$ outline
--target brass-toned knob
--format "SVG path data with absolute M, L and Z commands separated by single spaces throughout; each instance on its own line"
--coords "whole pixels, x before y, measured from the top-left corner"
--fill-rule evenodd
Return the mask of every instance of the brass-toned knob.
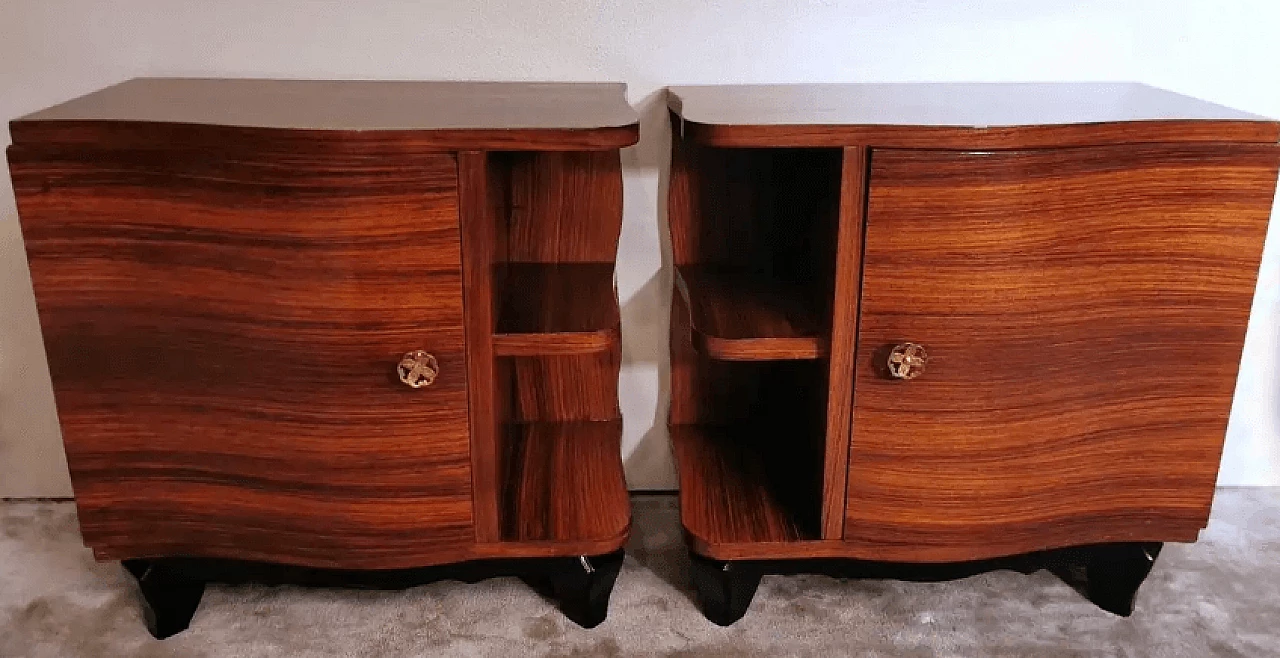
M 397 366 L 397 372 L 400 380 L 408 386 L 415 389 L 430 386 L 435 380 L 439 372 L 439 365 L 437 359 L 431 354 L 423 350 L 416 350 L 405 354 Z
M 923 374 L 928 360 L 927 352 L 923 346 L 913 343 L 903 343 L 893 347 L 889 354 L 888 361 L 889 374 L 896 379 L 910 380 Z

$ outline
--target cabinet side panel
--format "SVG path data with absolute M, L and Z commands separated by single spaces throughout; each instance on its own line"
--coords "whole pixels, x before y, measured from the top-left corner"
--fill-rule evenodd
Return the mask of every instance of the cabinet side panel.
M 510 263 L 538 263 L 542 264 L 605 263 L 610 275 L 616 258 L 622 218 L 621 156 L 617 150 L 592 152 L 543 152 L 506 154 L 510 161 L 509 215 L 506 234 L 505 260 Z M 582 280 L 577 301 L 596 298 L 613 309 L 587 309 L 594 316 L 613 318 L 615 322 L 607 348 L 596 353 L 535 355 L 501 358 L 501 385 L 511 398 L 504 421 L 513 423 L 615 420 L 619 418 L 618 381 L 621 362 L 621 343 L 616 326 L 618 316 L 616 290 L 612 280 Z M 507 295 L 536 295 L 547 291 L 519 290 L 516 276 L 510 277 Z M 570 309 L 565 300 L 548 298 L 544 303 Z M 555 287 L 550 291 L 558 295 L 563 291 Z M 601 326 L 601 334 L 612 328 Z M 537 268 L 518 271 L 537 272 Z
M 620 419 L 618 395 L 618 377 L 621 361 L 620 349 L 615 346 L 607 350 L 583 355 L 567 355 L 508 358 L 514 398 L 510 421 L 517 422 L 606 421 Z
M 512 161 L 510 184 L 510 217 L 507 260 L 511 262 L 615 262 L 622 214 L 622 183 L 619 151 L 584 151 L 580 152 L 534 152 L 510 154 Z
M 704 422 L 698 398 L 698 358 L 692 347 L 689 324 L 689 311 L 678 291 L 673 290 L 671 297 L 669 344 L 670 354 L 670 382 L 671 398 L 668 413 L 668 424 L 675 425 Z M 690 148 L 681 137 L 681 122 L 674 112 L 671 116 L 671 159 L 668 192 L 668 224 L 675 266 L 698 263 L 694 250 L 693 239 L 696 188 L 693 179 L 696 174 L 690 161 Z
M 933 561 L 976 559 L 1054 547 L 1116 541 L 1192 541 L 1207 520 L 1280 159 L 1278 145 L 1204 145 L 1143 145 L 1005 152 L 874 151 L 872 157 L 845 537 L 858 555 L 877 559 Z M 907 341 L 928 349 L 927 370 L 909 382 L 888 377 L 886 362 L 890 348 Z

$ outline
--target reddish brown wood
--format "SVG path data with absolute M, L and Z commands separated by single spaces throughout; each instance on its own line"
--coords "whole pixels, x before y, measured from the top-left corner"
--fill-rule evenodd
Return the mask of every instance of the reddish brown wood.
M 672 301 L 671 426 L 682 490 L 682 519 L 694 552 L 719 561 L 835 557 L 927 562 L 971 560 L 1088 543 L 1192 541 L 1206 518 L 1265 225 L 1276 178 L 1279 123 L 1137 85 L 800 87 L 673 90 L 673 151 L 669 215 L 679 292 Z M 725 339 L 780 335 L 788 317 L 771 297 L 784 297 L 818 323 L 815 335 L 831 346 L 818 360 L 725 361 Z M 885 380 L 887 349 L 906 340 L 930 347 L 927 374 L 911 383 Z M 810 298 L 762 291 L 810 289 Z M 715 271 L 713 283 L 689 281 Z M 872 210 L 862 218 L 869 187 Z M 926 150 L 885 150 L 887 144 Z
M 692 347 L 688 318 L 687 305 L 678 293 L 672 295 L 670 318 L 669 342 L 671 355 L 671 370 L 670 375 L 671 401 L 668 413 L 668 426 L 717 422 L 718 407 L 709 399 L 710 385 L 716 379 L 707 370 L 729 367 L 733 362 L 704 360 Z
M 794 518 L 772 491 L 762 457 L 742 441 L 740 432 L 706 426 L 674 425 L 671 429 L 672 444 L 680 476 L 680 501 L 683 525 L 697 553 L 720 559 L 726 559 L 717 547 L 724 544 L 772 544 L 794 542 L 809 539 Z
M 670 384 L 671 393 L 667 420 L 669 426 L 707 422 L 711 419 L 713 412 L 700 398 L 708 377 L 702 375 L 702 361 L 692 347 L 688 306 L 678 291 L 673 291 L 669 316 Z M 673 253 L 677 260 L 677 266 L 691 262 L 691 246 L 682 242 L 695 221 L 693 216 L 696 211 L 693 194 L 696 174 L 690 147 L 683 142 L 673 130 L 668 188 L 668 221 Z M 676 120 L 675 115 L 670 115 L 673 126 Z
M 616 150 L 599 152 L 541 152 L 512 154 L 508 260 L 512 262 L 538 262 L 545 263 L 578 262 L 613 263 L 616 259 L 622 212 L 623 192 L 620 155 Z
M 828 350 L 826 332 L 819 329 L 817 320 L 805 301 L 806 291 L 755 275 L 725 270 L 712 266 L 685 265 L 676 267 L 676 286 L 687 308 L 691 309 L 689 326 L 694 348 L 712 359 L 749 361 L 756 360 L 817 359 L 826 356 Z
M 1280 138 L 1279 122 L 1145 85 L 1130 83 L 977 83 L 891 84 L 821 84 L 676 87 L 669 90 L 668 105 L 681 119 L 674 128 L 690 143 L 726 147 L 819 147 L 864 146 L 892 148 L 995 149 L 1175 142 L 1277 142 Z
M 510 422 L 551 422 L 616 420 L 620 418 L 617 389 L 617 374 L 620 368 L 620 349 L 612 349 L 588 354 L 508 358 L 514 398 L 511 402 Z
M 518 556 L 597 555 L 619 550 L 628 537 L 630 516 L 622 469 L 617 382 L 621 360 L 620 318 L 613 273 L 622 216 L 622 180 L 618 151 L 549 153 L 491 153 L 489 160 L 489 208 L 495 222 L 493 280 L 494 410 L 499 426 L 501 541 L 476 547 L 476 555 L 497 557 Z
M 865 148 L 849 148 L 845 150 L 841 176 L 839 229 L 835 267 L 828 384 L 830 391 L 827 415 L 824 463 L 822 515 L 822 538 L 839 540 L 843 535 L 850 430 L 854 389 L 854 371 L 861 286 L 862 253 L 869 154 Z
M 494 344 L 495 353 L 501 356 L 569 355 L 595 352 L 620 348 L 620 319 L 614 283 L 614 267 L 611 263 L 511 263 L 505 269 L 507 295 L 503 303 Z
M 728 360 L 708 358 L 694 349 L 687 321 L 689 316 L 682 295 L 675 294 L 672 301 L 671 330 L 672 371 L 671 380 L 672 395 L 669 416 L 669 425 L 699 425 L 730 426 L 750 423 L 752 419 L 770 408 L 767 382 L 776 377 L 785 378 L 785 373 L 797 364 L 804 364 L 815 370 L 822 362 L 814 359 L 788 360 Z M 823 393 L 822 384 L 808 381 L 802 383 L 800 392 L 807 394 Z
M 994 128 L 968 128 L 889 126 L 847 126 L 834 130 L 826 126 L 722 126 L 685 122 L 683 129 L 690 142 L 721 147 L 838 147 L 868 145 L 883 148 L 1006 149 L 1109 145 L 1133 143 L 1219 142 L 1234 139 L 1243 142 L 1270 143 L 1276 140 L 1277 130 L 1274 125 L 1248 121 L 1214 123 L 1170 120 L 1142 122 L 1138 128 L 1126 123 L 1097 126 L 1073 125 Z
M 16 145 L 9 154 L 84 539 L 102 556 L 206 555 L 345 568 L 421 565 L 462 558 L 474 540 L 457 211 L 457 172 L 453 156 L 317 143 L 285 160 L 243 144 L 225 144 L 221 150 L 139 152 L 82 148 L 72 153 Z M 440 377 L 430 388 L 411 390 L 396 380 L 395 367 L 404 352 L 424 348 L 439 358 Z
M 697 550 L 716 557 L 754 546 L 747 529 L 758 523 L 766 533 L 789 523 L 799 537 L 814 539 L 821 535 L 822 493 L 828 367 L 824 359 L 828 352 L 839 216 L 842 151 L 834 149 L 736 150 L 695 147 L 674 137 L 668 213 L 677 272 L 671 320 L 671 424 L 681 478 L 683 515 Z M 737 488 L 724 496 L 714 487 L 695 484 L 703 477 L 724 477 L 723 486 Z M 721 459 L 704 474 L 699 454 Z M 738 515 L 748 517 L 742 527 L 719 524 Z M 716 437 L 704 447 L 696 437 Z M 735 473 L 733 467 L 750 468 L 750 472 Z M 691 514 L 703 520 L 689 525 Z
M 201 137 L 210 143 L 245 142 L 263 138 L 309 140 L 311 131 L 325 131 L 329 139 L 372 141 L 390 140 L 436 150 L 614 150 L 635 143 L 638 137 L 638 117 L 625 101 L 625 85 L 610 83 L 513 83 L 422 81 L 351 81 L 226 79 L 137 78 L 19 119 L 10 124 L 14 144 L 85 144 L 97 146 L 144 147 L 168 143 L 174 135 L 186 141 L 194 138 L 185 127 L 198 124 L 209 128 Z
M 501 266 L 504 305 L 496 345 L 502 357 L 500 386 L 509 395 L 504 423 L 596 421 L 619 420 L 617 383 L 621 361 L 620 317 L 612 273 L 622 220 L 622 184 L 619 154 L 615 151 L 595 153 L 509 153 L 506 162 L 510 192 L 502 205 L 508 211 L 504 221 L 507 262 Z
M 494 332 L 495 327 L 493 273 L 496 249 L 501 246 L 497 236 L 497 221 L 490 203 L 491 187 L 488 156 L 482 152 L 466 151 L 458 153 L 459 189 L 459 222 L 461 229 L 464 311 L 467 349 L 468 411 L 471 430 L 470 443 L 473 489 L 473 510 L 476 542 L 492 542 L 500 540 L 498 491 L 499 485 L 499 413 L 494 398 L 497 385 L 494 369 Z
M 698 148 L 674 139 L 672 175 L 669 191 L 669 218 L 678 289 L 693 317 L 679 319 L 689 324 L 695 348 L 712 358 L 733 360 L 814 359 L 826 356 L 835 253 L 834 248 L 839 200 L 840 151 L 832 149 L 742 150 Z
M 872 163 L 845 539 L 851 554 L 889 560 L 944 561 L 984 558 L 1060 546 L 1122 541 L 1189 541 L 1206 523 L 1280 157 L 1278 145 L 1132 145 L 1016 152 L 874 151 Z M 906 383 L 885 377 L 885 347 L 904 341 L 925 345 L 930 359 L 925 375 Z
M 812 384 L 823 379 L 828 366 L 813 359 L 757 362 L 714 361 L 699 373 L 717 384 L 686 398 L 684 403 L 703 415 L 690 424 L 671 424 L 677 469 L 680 475 L 682 517 L 691 536 L 700 538 L 700 553 L 720 559 L 737 559 L 732 551 L 751 551 L 753 542 L 776 544 L 782 535 L 792 536 L 792 541 L 815 540 L 821 533 L 825 391 Z
M 620 344 L 612 271 L 621 219 L 620 147 L 636 141 L 636 120 L 616 85 L 139 80 L 15 121 L 10 154 L 86 541 L 98 559 L 204 556 L 348 569 L 392 569 L 487 557 L 550 557 L 611 554 L 625 542 L 628 522 L 620 453 L 617 390 Z M 434 352 L 441 370 L 433 386 L 415 391 L 398 382 L 394 367 L 405 352 L 420 348 Z
M 502 517 L 502 540 L 516 543 L 555 543 L 561 546 L 572 545 L 574 553 L 585 555 L 607 553 L 621 548 L 629 534 L 630 508 L 623 475 L 621 455 L 621 421 L 601 422 L 527 423 L 508 425 L 505 440 Z
M 669 187 L 669 208 L 675 265 L 710 265 L 792 283 L 811 290 L 806 302 L 812 304 L 816 315 L 830 302 L 830 275 L 836 231 L 842 149 L 734 149 L 702 148 L 684 143 L 673 156 L 684 173 Z

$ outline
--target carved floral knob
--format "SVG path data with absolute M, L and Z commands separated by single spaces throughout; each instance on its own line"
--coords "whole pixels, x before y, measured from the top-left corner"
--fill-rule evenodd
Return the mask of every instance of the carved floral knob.
M 928 360 L 927 352 L 923 346 L 913 343 L 904 343 L 894 346 L 889 354 L 888 363 L 889 374 L 896 379 L 910 380 L 923 374 Z
M 397 373 L 401 381 L 408 386 L 415 389 L 430 386 L 435 380 L 439 372 L 439 365 L 437 359 L 431 354 L 423 350 L 416 350 L 405 354 L 397 366 Z

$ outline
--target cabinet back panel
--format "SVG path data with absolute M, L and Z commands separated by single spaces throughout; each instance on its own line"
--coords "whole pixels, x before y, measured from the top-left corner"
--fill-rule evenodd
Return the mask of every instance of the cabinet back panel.
M 1123 146 L 994 153 L 876 150 L 872 154 L 845 536 L 854 553 L 873 559 L 935 561 L 976 559 L 1067 545 L 1103 542 L 1193 540 L 1207 519 L 1280 158 L 1280 145 Z M 912 381 L 891 380 L 883 367 L 889 347 L 907 341 L 925 345 L 930 359 L 925 373 Z
M 301 151 L 258 150 L 245 144 L 183 152 L 156 144 L 134 150 L 55 151 L 13 146 L 10 159 L 83 535 L 101 559 L 175 555 L 230 557 L 323 567 L 396 569 L 458 559 L 468 551 L 473 539 L 455 160 L 452 155 L 413 153 L 395 146 L 317 140 Z M 398 381 L 394 367 L 405 352 L 424 348 L 439 359 L 440 375 L 432 386 L 414 391 Z

